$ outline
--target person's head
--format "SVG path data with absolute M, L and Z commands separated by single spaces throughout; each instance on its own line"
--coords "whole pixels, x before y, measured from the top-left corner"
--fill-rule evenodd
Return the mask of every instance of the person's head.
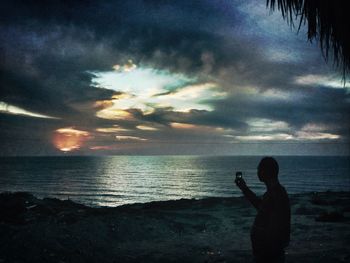
M 277 180 L 278 179 L 279 167 L 277 162 L 274 158 L 270 157 L 264 157 L 260 162 L 258 166 L 258 177 L 260 181 L 264 182 Z

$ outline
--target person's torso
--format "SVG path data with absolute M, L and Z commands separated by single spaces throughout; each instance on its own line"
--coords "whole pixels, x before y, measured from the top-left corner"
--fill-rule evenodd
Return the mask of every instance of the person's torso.
M 278 184 L 263 195 L 262 202 L 255 219 L 251 231 L 251 238 L 254 245 L 261 246 L 267 243 L 283 243 L 280 245 L 284 247 L 288 245 L 290 236 L 290 208 L 289 199 L 286 190 L 282 186 Z

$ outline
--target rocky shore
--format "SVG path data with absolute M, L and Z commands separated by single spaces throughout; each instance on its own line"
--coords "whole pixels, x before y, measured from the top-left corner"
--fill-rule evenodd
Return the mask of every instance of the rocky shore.
M 39 199 L 28 193 L 0 193 L 0 262 L 170 262 L 252 262 L 250 247 L 249 232 L 256 213 L 244 198 L 211 198 L 199 200 L 187 199 L 127 205 L 111 208 L 104 207 L 94 208 L 75 203 L 69 200 L 61 200 L 49 198 Z M 292 215 L 292 230 L 291 243 L 287 251 L 287 262 L 350 262 L 350 192 L 322 192 L 291 195 Z

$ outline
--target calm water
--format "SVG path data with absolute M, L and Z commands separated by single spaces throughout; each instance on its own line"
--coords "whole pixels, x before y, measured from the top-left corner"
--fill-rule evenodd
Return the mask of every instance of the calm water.
M 114 206 L 129 203 L 186 198 L 201 198 L 213 196 L 224 197 L 241 195 L 240 191 L 233 184 L 235 170 L 241 170 L 249 186 L 255 191 L 260 194 L 264 192 L 264 187 L 257 179 L 256 168 L 261 157 L 234 157 L 230 156 L 220 157 L 186 156 L 116 156 L 114 157 L 12 157 L 0 158 L 0 191 L 28 191 L 39 197 L 57 197 L 63 199 L 71 199 L 89 205 Z M 280 167 L 280 180 L 290 193 L 332 190 L 350 190 L 350 157 L 277 157 Z

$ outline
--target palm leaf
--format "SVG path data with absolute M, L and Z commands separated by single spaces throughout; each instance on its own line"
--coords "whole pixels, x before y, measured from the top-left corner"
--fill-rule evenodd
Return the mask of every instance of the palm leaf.
M 315 39 L 319 40 L 321 51 L 327 63 L 331 59 L 335 66 L 342 70 L 343 79 L 345 84 L 346 74 L 350 72 L 350 43 L 349 39 L 350 29 L 350 24 L 347 16 L 348 11 L 347 6 L 348 1 L 344 0 L 267 0 L 266 4 L 273 12 L 276 8 L 280 10 L 284 19 L 293 27 L 295 27 L 295 21 L 298 21 L 298 32 L 302 24 L 307 24 L 308 36 L 308 40 L 311 41 Z

